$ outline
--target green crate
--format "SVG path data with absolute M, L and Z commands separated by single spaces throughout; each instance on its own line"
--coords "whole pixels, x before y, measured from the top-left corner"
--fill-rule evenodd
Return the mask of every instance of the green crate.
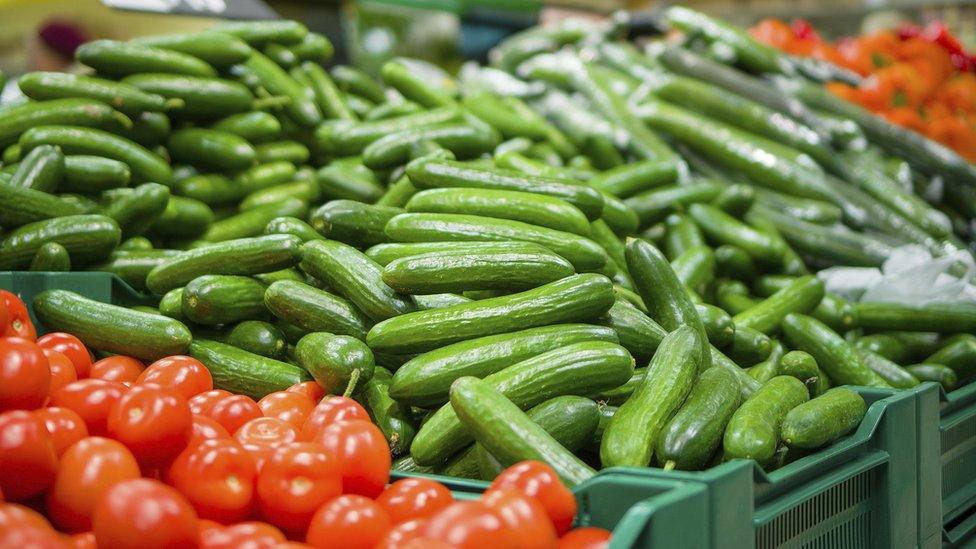
M 939 401 L 924 408 L 920 404 L 919 415 L 920 452 L 932 453 L 939 466 L 932 471 L 919 471 L 919 482 L 929 485 L 941 485 L 941 502 L 937 492 L 920 500 L 920 514 L 925 509 L 925 520 L 936 522 L 943 542 L 955 546 L 976 534 L 976 383 L 972 383 L 949 393 L 941 391 Z
M 610 549 L 638 548 L 657 549 L 684 547 L 694 548 L 707 546 L 708 540 L 706 487 L 698 483 L 664 478 L 641 477 L 607 470 L 572 489 L 579 504 L 577 526 L 597 526 L 613 531 Z M 489 486 L 487 482 L 423 474 L 394 472 L 392 478 L 422 477 L 434 479 L 449 487 L 457 499 L 475 499 Z
M 155 305 L 155 300 L 138 292 L 114 274 L 105 272 L 46 272 L 2 271 L 0 275 L 0 288 L 10 291 L 22 299 L 28 307 L 39 335 L 45 332 L 44 327 L 37 320 L 33 312 L 33 300 L 36 295 L 48 289 L 61 289 L 73 291 L 94 300 L 122 305 Z

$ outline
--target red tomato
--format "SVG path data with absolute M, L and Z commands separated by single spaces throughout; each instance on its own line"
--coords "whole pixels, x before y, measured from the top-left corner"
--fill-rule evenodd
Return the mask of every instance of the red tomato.
M 93 532 L 82 532 L 84 533 L 79 533 L 69 536 L 67 541 L 71 549 L 99 549 L 95 535 Z
M 38 345 L 44 348 L 48 348 L 62 353 L 69 358 L 74 365 L 77 376 L 80 379 L 87 377 L 92 363 L 92 359 L 88 349 L 78 338 L 73 335 L 62 332 L 53 332 L 40 337 L 37 341 Z
M 137 384 L 153 383 L 172 388 L 181 393 L 184 398 L 189 399 L 212 390 L 213 386 L 212 377 L 208 369 L 199 361 L 191 357 L 179 355 L 162 358 L 152 363 L 141 373 L 136 381 Z
M 53 530 L 52 526 L 44 516 L 31 508 L 21 505 L 12 503 L 0 503 L 0 531 L 1 531 L 16 525 L 29 525 L 41 528 Z
M 30 319 L 29 313 L 25 304 L 17 296 L 6 290 L 0 290 L 0 297 L 2 299 L 6 313 L 6 320 L 0 327 L 0 337 L 19 337 L 33 341 L 37 339 L 35 327 Z
M 207 415 L 212 406 L 224 398 L 233 395 L 229 391 L 218 389 L 214 389 L 195 395 L 188 400 L 192 413 L 199 415 Z
M 198 532 L 201 537 L 210 534 L 214 530 L 222 530 L 225 526 L 213 520 L 205 519 L 198 519 Z
M 370 549 L 383 537 L 392 526 L 386 512 L 374 501 L 361 495 L 345 494 L 332 499 L 321 506 L 315 513 L 308 529 L 306 542 L 315 547 L 326 548 Z
M 0 547 L 9 548 L 19 547 L 23 548 L 58 549 L 67 549 L 68 545 L 62 536 L 53 530 L 42 528 L 30 524 L 26 525 L 15 525 L 9 528 L 0 529 Z
M 1 338 L 0 343 L 0 411 L 9 410 L 32 410 L 43 406 L 49 392 L 51 377 L 48 361 L 41 347 L 31 341 L 21 338 Z
M 14 501 L 21 500 L 41 494 L 53 484 L 58 468 L 58 459 L 53 441 L 42 420 L 32 413 L 24 411 L 12 411 L 0 414 L 0 486 L 6 499 Z
M 62 353 L 49 349 L 42 349 L 48 361 L 51 376 L 50 380 L 49 395 L 51 395 L 64 386 L 77 380 L 77 375 L 73 363 Z
M 316 439 L 337 459 L 343 480 L 343 492 L 375 497 L 381 493 L 388 481 L 391 464 L 391 457 L 388 445 L 381 431 L 371 421 L 361 420 L 335 422 L 322 430 Z
M 286 391 L 304 394 L 310 398 L 314 403 L 318 403 L 326 394 L 325 390 L 315 381 L 307 381 L 305 382 L 301 382 L 290 387 Z
M 429 479 L 419 478 L 408 478 L 396 481 L 388 486 L 376 500 L 378 504 L 386 510 L 392 521 L 395 524 L 418 518 L 429 518 L 455 501 L 453 496 L 448 488 L 438 482 Z
M 129 389 L 123 383 L 94 379 L 83 379 L 68 384 L 51 395 L 50 405 L 68 408 L 76 412 L 85 422 L 89 433 L 94 436 L 101 436 L 106 434 L 108 416 L 112 408 Z
M 132 453 L 123 445 L 115 440 L 99 437 L 87 437 L 70 446 L 62 457 L 53 489 L 47 495 L 47 505 L 50 516 L 61 529 L 74 532 L 91 529 L 91 516 L 96 504 L 106 491 L 119 482 L 140 477 L 139 467 Z
M 4 299 L 2 295 L 0 295 L 0 337 L 5 337 L 5 333 L 9 324 L 10 317 L 7 306 Z
M 197 515 L 189 502 L 176 490 L 158 481 L 147 479 L 134 479 L 117 483 L 106 491 L 96 504 L 92 519 L 94 533 L 100 549 L 141 549 L 146 547 L 175 549 L 194 546 L 198 542 Z
M 326 501 L 342 494 L 342 482 L 336 462 L 320 444 L 301 442 L 277 447 L 258 473 L 257 486 L 257 502 L 260 510 L 270 522 L 287 531 L 304 532 L 317 509 Z
M 557 543 L 557 535 L 546 511 L 539 501 L 513 487 L 498 489 L 484 495 L 481 502 L 499 516 L 502 520 L 519 538 L 523 549 L 554 549 Z
M 321 430 L 330 425 L 339 421 L 352 420 L 365 420 L 370 421 L 370 417 L 367 411 L 357 402 L 351 398 L 340 396 L 331 396 L 318 403 L 308 417 L 302 429 L 301 436 L 302 440 L 314 440 Z
M 428 520 L 424 533 L 425 537 L 447 543 L 459 549 L 497 549 L 518 547 L 518 537 L 499 517 L 480 501 L 460 501 L 452 504 Z
M 373 549 L 399 549 L 406 543 L 418 538 L 422 540 L 428 519 L 424 518 L 415 518 L 398 523 L 386 533 L 377 543 Z
M 518 463 L 506 469 L 491 484 L 486 492 L 507 487 L 513 487 L 528 495 L 537 499 L 543 505 L 556 529 L 557 534 L 564 534 L 571 526 L 577 510 L 577 502 L 571 491 L 565 486 L 551 467 L 545 463 L 530 460 Z
M 192 433 L 188 445 L 193 445 L 203 440 L 220 438 L 227 439 L 231 438 L 228 432 L 218 423 L 209 417 L 193 414 L 192 417 Z
M 592 527 L 582 527 L 569 531 L 560 538 L 558 544 L 558 549 L 604 549 L 608 547 L 611 537 L 611 532 L 602 528 Z
M 261 522 L 254 521 L 250 522 L 243 522 L 217 529 L 209 529 L 200 536 L 200 549 L 252 549 L 275 548 L 286 542 L 286 538 L 278 529 L 271 525 Z
M 309 549 L 313 547 L 305 543 L 292 541 L 289 541 L 284 543 L 276 545 L 274 549 Z
M 55 407 L 47 407 L 33 411 L 34 415 L 42 420 L 52 440 L 57 455 L 61 456 L 74 443 L 88 436 L 87 428 L 82 418 L 75 412 L 67 408 Z
M 279 391 L 267 395 L 258 401 L 258 405 L 265 416 L 278 418 L 291 424 L 300 432 L 306 420 L 315 407 L 314 402 L 304 393 L 284 391 Z
M 296 441 L 298 436 L 297 430 L 290 424 L 277 418 L 267 417 L 259 417 L 250 420 L 239 428 L 235 433 L 233 438 L 242 444 L 257 444 L 269 446 L 273 448 Z
M 186 448 L 174 461 L 168 470 L 168 482 L 183 493 L 190 501 L 201 517 L 226 523 L 240 520 L 246 517 L 251 510 L 256 472 L 254 461 L 235 441 L 228 439 L 211 439 Z
M 146 366 L 140 361 L 132 357 L 121 355 L 114 355 L 100 360 L 92 364 L 88 374 L 90 378 L 102 379 L 110 381 L 116 381 L 126 383 L 130 385 L 136 381 L 144 370 Z
M 246 395 L 230 395 L 216 402 L 203 414 L 213 419 L 225 427 L 229 433 L 234 434 L 239 428 L 252 419 L 259 418 L 263 415 L 256 402 Z
M 188 442 L 192 433 L 192 415 L 185 399 L 174 390 L 156 384 L 135 386 L 119 399 L 110 412 L 107 425 L 109 435 L 127 446 L 141 463 L 151 467 L 165 464 L 183 450 Z

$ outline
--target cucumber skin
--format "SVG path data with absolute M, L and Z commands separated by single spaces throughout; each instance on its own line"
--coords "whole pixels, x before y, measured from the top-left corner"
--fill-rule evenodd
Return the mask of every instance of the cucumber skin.
M 597 274 L 579 274 L 527 291 L 439 309 L 409 313 L 377 323 L 367 334 L 367 343 L 376 350 L 400 353 L 428 351 L 457 341 L 543 325 L 586 321 L 598 317 L 612 306 L 614 299 L 613 285 L 608 278 Z
M 858 385 L 889 388 L 891 386 L 865 365 L 852 345 L 847 342 L 831 329 L 814 318 L 796 314 L 790 314 L 785 317 L 782 325 L 785 336 L 795 347 L 808 353 L 815 358 L 818 364 L 835 385 Z
M 878 354 L 862 350 L 856 350 L 864 363 L 890 385 L 895 388 L 902 389 L 907 389 L 919 385 L 920 381 L 906 370 L 896 363 Z
M 265 286 L 253 278 L 234 275 L 204 275 L 191 281 L 185 286 L 181 299 L 181 308 L 184 316 L 194 323 L 208 325 L 228 324 L 239 321 L 259 318 L 267 315 L 263 301 Z
M 325 237 L 363 248 L 387 242 L 390 240 L 384 231 L 389 220 L 403 212 L 402 208 L 396 208 L 366 204 L 352 200 L 333 200 L 316 209 L 310 217 L 310 223 L 315 230 Z
M 277 317 L 308 331 L 317 332 L 325 331 L 341 335 L 348 335 L 364 341 L 370 325 L 369 320 L 351 304 L 342 298 L 302 282 L 287 280 L 274 281 L 264 292 L 264 303 L 268 310 Z
M 71 203 L 61 198 L 39 190 L 14 185 L 8 182 L 0 182 L 0 223 L 7 227 L 15 227 L 21 225 L 64 216 L 85 214 L 85 210 L 80 205 Z
M 192 337 L 187 327 L 178 321 L 169 318 L 90 300 L 72 292 L 61 290 L 47 290 L 34 298 L 34 310 L 39 320 L 51 331 L 64 331 L 73 334 L 91 348 L 119 354 L 123 354 L 146 360 L 154 360 L 167 356 L 185 354 Z
M 627 349 L 639 362 L 644 362 L 650 359 L 667 333 L 662 327 L 631 303 L 618 298 L 604 316 L 599 319 L 599 323 L 611 328 L 616 334 L 621 345 Z
M 749 309 L 735 315 L 733 319 L 737 327 L 746 327 L 770 335 L 776 332 L 785 317 L 791 313 L 807 314 L 814 309 L 823 298 L 824 292 L 824 283 L 814 276 L 800 277 Z
M 776 376 L 761 387 L 752 398 L 744 402 L 734 414 L 727 425 L 723 441 L 724 455 L 725 459 L 743 458 L 756 460 L 761 464 L 766 464 L 773 458 L 779 443 L 782 424 L 788 412 L 809 399 L 807 388 L 803 383 L 791 376 Z
M 958 377 L 953 370 L 941 364 L 925 363 L 920 363 L 907 366 L 906 370 L 921 381 L 932 381 L 940 384 L 947 391 L 953 390 L 957 387 L 958 381 Z
M 416 429 L 409 406 L 392 399 L 389 394 L 389 387 L 392 375 L 387 369 L 377 366 L 374 370 L 372 377 L 364 386 L 362 398 L 375 423 L 381 430 L 386 438 L 393 456 L 399 456 L 409 451 L 409 447 L 416 433 Z
M 657 438 L 664 426 L 679 409 L 691 390 L 699 371 L 707 344 L 705 340 L 697 330 L 689 326 L 682 326 L 665 337 L 654 356 L 644 376 L 629 399 L 620 406 L 604 432 L 600 449 L 600 462 L 605 467 L 624 466 L 645 467 L 650 464 Z
M 855 318 L 858 326 L 874 330 L 899 330 L 947 333 L 970 332 L 976 331 L 976 305 L 962 302 L 937 302 L 924 305 L 908 305 L 892 303 L 858 303 L 854 305 Z
M 632 376 L 634 365 L 633 358 L 620 346 L 607 342 L 583 342 L 562 347 L 527 359 L 488 376 L 483 381 L 500 392 L 521 408 L 528 408 L 554 397 L 569 394 L 586 394 L 622 385 Z M 441 464 L 473 439 L 464 429 L 450 404 L 444 404 L 421 427 L 411 446 L 411 453 L 418 464 Z
M 197 338 L 189 346 L 189 355 L 203 363 L 210 371 L 214 381 L 214 387 L 249 396 L 256 400 L 276 391 L 281 391 L 295 384 L 313 379 L 306 371 L 296 366 L 257 355 L 227 344 Z
M 358 376 L 355 382 L 364 384 L 371 379 L 375 368 L 375 361 L 371 350 L 355 338 L 322 332 L 314 332 L 306 335 L 296 344 L 295 353 L 298 363 L 328 392 L 347 389 L 346 385 L 350 383 L 354 376 Z
M 782 425 L 782 437 L 785 444 L 791 448 L 814 449 L 827 445 L 848 433 L 859 425 L 865 414 L 867 407 L 863 398 L 855 392 L 843 387 L 838 387 L 827 391 L 822 395 L 797 406 L 787 413 Z
M 41 272 L 66 272 L 71 270 L 70 256 L 65 248 L 56 242 L 48 242 L 40 247 L 31 262 L 29 268 L 30 271 Z
M 282 333 L 277 327 L 267 322 L 252 320 L 245 320 L 232 327 L 224 338 L 224 342 L 249 352 L 277 360 L 284 358 L 286 342 Z
M 394 373 L 389 394 L 397 400 L 416 406 L 427 407 L 443 404 L 449 400 L 450 384 L 459 377 L 470 376 L 481 378 L 542 353 L 567 345 L 584 341 L 603 341 L 617 343 L 617 336 L 608 328 L 584 324 L 557 324 L 463 341 L 442 347 L 417 356 L 404 364 Z
M 119 243 L 121 238 L 121 231 L 114 219 L 101 215 L 73 215 L 45 220 L 27 224 L 7 233 L 0 244 L 0 269 L 22 269 L 27 267 L 39 248 L 49 242 L 57 242 L 67 249 L 72 263 L 77 266 L 107 258 Z

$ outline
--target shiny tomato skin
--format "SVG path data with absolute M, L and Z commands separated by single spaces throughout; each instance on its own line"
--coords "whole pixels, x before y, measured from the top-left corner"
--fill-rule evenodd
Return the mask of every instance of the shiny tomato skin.
M 271 417 L 259 417 L 250 420 L 239 428 L 235 433 L 233 438 L 242 444 L 258 444 L 265 445 L 275 448 L 296 441 L 298 436 L 298 431 L 290 424 L 282 420 Z
M 200 517 L 224 523 L 230 523 L 242 520 L 251 512 L 256 472 L 256 467 L 253 459 L 237 442 L 230 439 L 210 439 L 187 447 L 170 465 L 167 476 L 167 483 L 175 487 L 187 497 Z
M 316 406 L 314 402 L 304 393 L 285 391 L 278 391 L 267 395 L 258 401 L 258 405 L 265 417 L 275 417 L 291 424 L 300 432 L 305 422 Z
M 33 341 L 37 340 L 36 330 L 32 322 L 27 308 L 24 302 L 11 292 L 0 289 L 0 300 L 2 300 L 6 314 L 6 319 L 0 326 L 0 337 L 19 337 Z
M 429 519 L 423 531 L 424 537 L 447 543 L 459 549 L 493 549 L 518 547 L 518 536 L 504 522 L 500 517 L 480 501 L 459 501 L 452 504 Z
M 209 410 L 218 402 L 232 395 L 229 391 L 218 389 L 213 389 L 196 395 L 187 400 L 193 414 L 200 415 L 208 415 Z
M 74 534 L 68 537 L 67 542 L 71 549 L 99 549 L 94 533 L 90 531 L 88 532 L 83 532 Z
M 401 522 L 393 526 L 377 543 L 373 549 L 398 549 L 408 542 L 415 539 L 422 539 L 424 534 L 424 530 L 428 521 L 426 518 L 416 518 Z
M 612 536 L 611 532 L 602 528 L 592 527 L 584 527 L 571 530 L 562 536 L 559 540 L 558 545 L 558 549 L 606 549 L 609 545 L 610 540 Z
M 285 390 L 289 392 L 297 392 L 307 396 L 316 404 L 325 397 L 326 391 L 316 381 L 307 381 L 298 383 Z
M 205 393 L 213 389 L 213 381 L 209 370 L 199 361 L 191 357 L 182 355 L 174 355 L 157 360 L 144 369 L 136 381 L 137 384 L 153 383 L 172 388 L 181 393 L 184 398 L 190 399 L 201 393 Z
M 61 456 L 74 443 L 88 436 L 87 428 L 82 418 L 75 412 L 67 408 L 55 407 L 51 406 L 35 410 L 33 413 L 44 422 L 46 429 L 50 435 L 57 455 Z
M 0 411 L 15 410 L 31 410 L 41 407 L 46 401 L 51 381 L 50 366 L 42 348 L 32 341 L 21 338 L 0 338 Z
M 275 449 L 260 470 L 257 481 L 257 501 L 259 510 L 268 521 L 284 530 L 294 532 L 305 532 L 316 510 L 325 502 L 342 494 L 342 481 L 336 462 L 321 445 L 307 442 L 284 444 Z
M 537 461 L 528 460 L 520 462 L 508 468 L 496 477 L 486 492 L 507 487 L 515 488 L 539 500 L 547 512 L 556 529 L 557 534 L 561 535 L 570 529 L 577 511 L 577 503 L 574 495 L 562 482 L 553 469 L 547 464 Z
M 371 549 L 381 539 L 392 526 L 389 518 L 381 507 L 369 498 L 354 494 L 345 494 L 329 500 L 316 511 L 307 532 L 306 542 L 314 547 L 327 548 Z
M 52 332 L 40 337 L 37 342 L 41 347 L 51 349 L 60 352 L 69 358 L 75 367 L 77 378 L 82 379 L 88 377 L 89 372 L 92 362 L 92 358 L 90 353 L 86 346 L 75 336 L 64 332 Z
M 429 518 L 455 501 L 449 489 L 441 483 L 426 478 L 407 478 L 398 480 L 389 485 L 376 499 L 377 503 L 386 510 L 393 523 L 397 524 L 410 520 L 421 518 Z
M 231 434 L 236 433 L 239 428 L 252 419 L 259 418 L 263 415 L 256 402 L 246 395 L 232 395 L 216 401 L 204 414 L 217 421 Z
M 46 518 L 40 513 L 26 506 L 14 503 L 0 503 L 0 530 L 13 526 L 27 524 L 41 528 L 50 529 L 54 530 Z
M 342 476 L 344 493 L 360 494 L 369 497 L 376 497 L 382 492 L 389 479 L 391 460 L 389 447 L 383 434 L 372 422 L 365 420 L 352 420 L 333 423 L 319 432 L 314 442 L 319 442 L 337 459 Z
M 72 532 L 77 532 L 91 529 L 91 516 L 99 499 L 110 488 L 120 482 L 140 477 L 140 469 L 132 453 L 118 441 L 101 437 L 88 437 L 77 442 L 66 450 L 62 458 L 54 486 L 47 496 L 47 505 L 50 516 L 60 529 Z
M 167 463 L 185 448 L 192 434 L 192 415 L 188 404 L 181 394 L 172 389 L 153 384 L 134 386 L 118 400 L 110 412 L 107 423 L 108 434 L 128 447 L 140 463 L 148 467 L 157 467 Z
M 121 355 L 113 355 L 92 363 L 89 372 L 89 378 L 102 379 L 109 381 L 117 381 L 130 385 L 134 383 L 145 369 L 145 365 L 137 359 L 132 357 Z
M 523 493 L 515 488 L 501 488 L 485 494 L 482 498 L 482 503 L 494 512 L 521 539 L 521 549 L 554 549 L 557 544 L 557 536 L 546 510 L 539 501 Z
M 231 439 L 230 435 L 219 423 L 208 417 L 196 414 L 192 414 L 192 427 L 190 440 L 187 445 L 193 445 L 203 440 L 220 438 L 225 439 Z
M 210 529 L 202 534 L 200 540 L 200 549 L 254 549 L 277 548 L 286 543 L 286 539 L 280 530 L 269 524 L 257 521 L 247 521 L 216 529 Z
M 320 401 L 311 412 L 302 428 L 301 436 L 302 440 L 314 440 L 321 430 L 330 425 L 339 421 L 352 420 L 365 420 L 370 421 L 370 416 L 363 406 L 351 398 L 340 396 L 331 396 Z
M 100 549 L 141 549 L 147 547 L 163 549 L 177 549 L 194 546 L 198 542 L 197 515 L 185 497 L 174 489 L 158 481 L 140 478 L 119 482 L 105 492 L 96 505 L 92 519 L 94 533 Z
M 41 494 L 49 489 L 54 483 L 58 469 L 58 459 L 53 440 L 47 430 L 43 421 L 32 412 L 22 411 L 0 412 L 0 487 L 7 501 L 19 501 Z
M 77 375 L 73 363 L 62 353 L 49 349 L 42 349 L 47 359 L 51 376 L 50 381 L 49 396 L 53 394 L 66 385 L 77 380 Z
M 104 436 L 107 432 L 107 424 L 108 416 L 113 406 L 129 390 L 123 383 L 96 379 L 81 379 L 66 385 L 51 395 L 50 405 L 68 408 L 76 412 L 85 422 L 91 436 Z

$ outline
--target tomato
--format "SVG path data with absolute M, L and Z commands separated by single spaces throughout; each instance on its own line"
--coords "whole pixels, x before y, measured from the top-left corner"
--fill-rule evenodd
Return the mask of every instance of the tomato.
M 94 533 L 89 531 L 89 532 L 78 533 L 69 536 L 67 541 L 71 549 L 99 549 Z
M 8 291 L 0 289 L 0 299 L 2 299 L 4 309 L 6 313 L 4 322 L 0 326 L 0 337 L 18 337 L 34 341 L 38 338 L 25 303 L 15 295 Z
M 193 414 L 206 415 L 215 403 L 233 394 L 228 391 L 219 389 L 214 389 L 196 395 L 187 400 Z
M 542 462 L 529 460 L 518 463 L 504 470 L 491 484 L 486 492 L 507 487 L 513 487 L 538 500 L 546 510 L 558 534 L 564 534 L 571 526 L 577 510 L 577 502 L 571 491 L 564 485 L 555 472 L 550 466 Z
M 92 363 L 92 358 L 86 346 L 76 336 L 63 332 L 52 332 L 41 337 L 37 340 L 37 344 L 44 348 L 48 348 L 62 353 L 69 358 L 75 367 L 76 373 L 79 379 L 87 377 Z
M 539 501 L 513 487 L 498 489 L 484 495 L 482 499 L 483 504 L 493 511 L 520 538 L 522 549 L 553 549 L 557 543 L 557 538 L 555 530 L 545 509 Z
M 97 502 L 106 491 L 119 482 L 140 477 L 139 467 L 132 453 L 118 441 L 100 437 L 88 437 L 77 442 L 66 450 L 62 458 L 53 489 L 48 493 L 47 504 L 50 516 L 61 529 L 75 532 L 91 529 L 91 516 Z
M 16 525 L 30 525 L 46 529 L 53 529 L 49 522 L 43 515 L 32 509 L 22 505 L 11 503 L 0 503 L 0 531 L 1 531 Z
M 315 442 L 321 442 L 331 454 L 337 458 L 343 481 L 343 492 L 375 497 L 381 493 L 388 481 L 391 464 L 391 457 L 388 445 L 381 431 L 371 421 L 361 420 L 335 422 L 321 430 Z
M 292 424 L 299 432 L 303 427 L 304 423 L 315 407 L 315 403 L 304 393 L 284 391 L 279 391 L 267 395 L 257 402 L 264 416 L 277 418 Z
M 429 519 L 423 518 L 416 518 L 401 522 L 389 530 L 377 543 L 373 549 L 398 549 L 406 543 L 415 539 L 422 539 L 424 534 L 423 532 Z
M 181 393 L 184 398 L 189 399 L 213 389 L 212 377 L 209 371 L 200 361 L 188 356 L 175 355 L 160 359 L 152 363 L 141 373 L 136 381 L 137 384 L 153 383 L 172 388 Z
M 114 355 L 100 360 L 92 364 L 88 374 L 90 378 L 102 379 L 110 381 L 119 381 L 130 385 L 136 381 L 145 368 L 145 365 L 140 361 L 132 357 L 121 355 Z
M 608 547 L 611 537 L 611 532 L 602 528 L 592 527 L 582 527 L 569 531 L 560 538 L 558 544 L 558 549 L 604 549 Z
M 193 445 L 203 440 L 220 438 L 227 439 L 231 438 L 228 432 L 219 423 L 208 417 L 196 414 L 192 414 L 192 426 L 191 437 L 187 445 Z
M 386 488 L 376 499 L 377 503 L 385 509 L 394 524 L 418 518 L 429 518 L 452 503 L 454 499 L 449 489 L 441 483 L 429 479 L 419 478 L 407 478 L 396 481 Z
M 10 316 L 8 310 L 8 308 L 2 295 L 0 295 L 0 337 L 5 337 L 5 333 L 10 321 Z
M 304 532 L 317 509 L 326 501 L 342 494 L 342 482 L 337 463 L 320 444 L 301 442 L 284 445 L 276 448 L 261 469 L 257 481 L 257 501 L 259 509 L 270 522 L 287 531 Z
M 228 439 L 212 439 L 187 447 L 174 461 L 170 467 L 167 476 L 168 482 L 185 495 L 197 511 L 199 516 L 226 523 L 244 519 L 251 510 L 256 472 L 254 461 L 235 441 Z
M 41 347 L 31 341 L 21 338 L 1 338 L 0 343 L 0 411 L 9 410 L 32 410 L 43 406 L 49 392 L 51 377 L 48 361 Z
M 306 540 L 312 546 L 322 548 L 370 549 L 381 539 L 392 526 L 389 518 L 384 510 L 373 500 L 356 494 L 345 494 L 332 499 L 324 504 L 315 512 L 308 530 Z
M 315 381 L 307 381 L 305 382 L 301 382 L 286 389 L 287 392 L 295 392 L 303 394 L 309 397 L 313 403 L 318 403 L 326 394 L 325 389 Z
M 52 440 L 57 455 L 61 456 L 74 443 L 88 436 L 87 428 L 82 418 L 75 412 L 67 408 L 55 407 L 46 407 L 33 411 L 34 415 L 42 420 Z
M 350 420 L 365 420 L 370 421 L 370 416 L 363 406 L 351 398 L 340 396 L 331 396 L 318 403 L 309 415 L 302 429 L 301 436 L 303 440 L 314 440 L 320 431 L 327 426 L 339 421 Z
M 63 537 L 53 530 L 38 527 L 34 525 L 15 525 L 9 528 L 0 529 L 0 547 L 8 548 L 19 547 L 35 549 L 67 549 L 68 545 L 65 541 Z
M 234 434 L 239 428 L 252 419 L 259 418 L 263 415 L 256 402 L 246 395 L 230 395 L 216 402 L 203 414 L 213 419 L 222 425 L 229 433 Z
M 452 504 L 429 519 L 423 532 L 425 537 L 447 543 L 459 549 L 497 549 L 518 547 L 518 537 L 499 517 L 480 501 L 460 501 Z
M 258 444 L 276 447 L 296 441 L 299 433 L 291 424 L 276 418 L 268 417 L 259 417 L 250 420 L 237 430 L 233 438 L 242 444 Z
M 7 500 L 17 501 L 38 495 L 47 490 L 54 482 L 58 468 L 58 459 L 53 441 L 42 420 L 32 413 L 24 411 L 11 411 L 0 414 L 0 486 Z
M 285 536 L 278 529 L 271 525 L 261 522 L 254 521 L 250 522 L 243 522 L 217 529 L 210 529 L 200 535 L 200 549 L 252 549 L 275 548 L 286 542 Z
M 76 412 L 85 422 L 89 433 L 94 436 L 101 436 L 107 434 L 107 422 L 109 414 L 112 408 L 129 389 L 123 383 L 96 379 L 82 379 L 66 385 L 51 395 L 50 405 L 68 408 Z
M 73 363 L 62 353 L 49 349 L 43 349 L 44 354 L 48 362 L 50 373 L 50 378 L 49 395 L 53 394 L 62 387 L 77 380 L 77 375 Z
M 174 390 L 154 384 L 136 386 L 123 395 L 113 407 L 108 418 L 107 427 L 109 435 L 127 446 L 141 463 L 149 467 L 164 465 L 184 449 L 192 435 L 192 416 L 189 406 L 184 398 Z
M 116 483 L 102 495 L 95 507 L 92 519 L 94 533 L 100 549 L 182 548 L 195 545 L 198 539 L 197 516 L 189 502 L 176 490 L 158 481 L 147 479 L 134 479 Z

